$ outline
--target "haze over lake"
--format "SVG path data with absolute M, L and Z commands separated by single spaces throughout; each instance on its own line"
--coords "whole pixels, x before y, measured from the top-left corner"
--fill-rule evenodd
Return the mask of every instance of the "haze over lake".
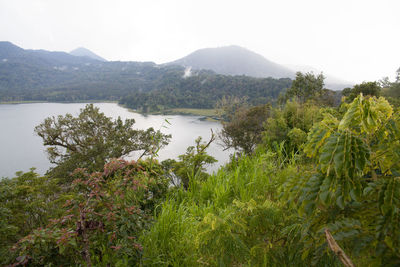
M 47 117 L 52 116 L 63 115 L 70 113 L 75 116 L 79 114 L 80 109 L 84 108 L 85 103 L 35 103 L 33 104 L 10 104 L 0 105 L 0 120 L 1 124 L 0 139 L 0 177 L 14 177 L 16 171 L 29 171 L 30 167 L 35 167 L 38 173 L 44 174 L 51 165 L 48 160 L 41 138 L 34 134 L 34 127 L 39 124 Z M 187 146 L 194 145 L 194 141 L 198 136 L 202 136 L 204 141 L 208 141 L 210 137 L 212 128 L 215 133 L 221 129 L 221 125 L 216 122 L 203 121 L 197 116 L 190 116 L 170 115 L 166 116 L 158 115 L 149 115 L 145 116 L 137 113 L 132 112 L 114 103 L 94 103 L 106 116 L 116 118 L 119 116 L 123 119 L 134 118 L 136 122 L 134 126 L 139 129 L 145 129 L 152 127 L 157 130 L 158 129 L 167 134 L 172 134 L 172 139 L 169 145 L 159 152 L 159 160 L 163 160 L 169 158 L 176 158 L 181 154 L 185 153 Z M 223 151 L 221 147 L 214 142 L 207 152 L 219 161 L 208 169 L 215 170 L 222 164 L 228 161 L 229 157 L 229 152 Z M 137 159 L 140 154 L 136 152 L 129 156 L 132 159 Z M 169 119 L 170 125 L 165 122 L 165 119 Z

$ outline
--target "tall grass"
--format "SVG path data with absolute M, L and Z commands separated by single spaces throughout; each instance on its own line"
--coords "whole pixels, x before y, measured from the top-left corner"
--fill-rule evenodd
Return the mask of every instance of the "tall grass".
M 277 153 L 258 151 L 254 156 L 243 156 L 235 160 L 204 181 L 197 179 L 196 175 L 192 175 L 188 191 L 177 189 L 162 206 L 151 229 L 142 237 L 143 251 L 143 259 L 142 264 L 146 266 L 265 266 L 290 265 L 294 263 L 298 266 L 302 266 L 300 248 L 298 244 L 299 233 L 296 227 L 299 223 L 297 215 L 278 199 L 283 185 L 288 177 L 296 173 L 295 165 Z

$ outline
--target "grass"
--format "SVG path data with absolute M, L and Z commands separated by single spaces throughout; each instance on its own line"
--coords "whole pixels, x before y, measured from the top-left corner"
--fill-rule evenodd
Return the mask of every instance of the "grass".
M 179 114 L 195 115 L 202 116 L 216 116 L 216 110 L 214 109 L 199 109 L 181 108 L 177 108 L 173 109 L 167 110 L 167 112 L 171 112 Z
M 155 222 L 147 232 L 142 236 L 140 241 L 143 245 L 143 265 L 148 266 L 291 266 L 305 266 L 301 261 L 297 241 L 293 243 L 284 229 L 297 223 L 295 214 L 279 198 L 282 186 L 286 180 L 297 172 L 295 165 L 289 165 L 281 169 L 277 155 L 271 152 L 262 153 L 251 156 L 243 156 L 229 164 L 203 181 L 197 179 L 196 175 L 191 177 L 189 189 L 185 192 L 182 188 L 174 190 L 161 207 L 157 213 Z
M 217 110 L 215 109 L 204 109 L 184 108 L 174 108 L 170 109 L 165 109 L 160 111 L 147 113 L 145 114 L 160 115 L 186 115 L 201 116 L 205 117 L 206 120 L 211 121 L 217 121 Z M 137 110 L 131 109 L 127 107 L 125 106 L 127 105 L 119 105 L 121 106 L 129 110 L 129 111 L 143 114 L 143 113 Z
M 183 108 L 175 108 L 171 109 L 167 109 L 159 112 L 151 113 L 153 114 L 172 115 L 186 115 L 201 116 L 205 117 L 205 120 L 210 121 L 218 121 L 216 110 L 217 109 L 203 109 Z

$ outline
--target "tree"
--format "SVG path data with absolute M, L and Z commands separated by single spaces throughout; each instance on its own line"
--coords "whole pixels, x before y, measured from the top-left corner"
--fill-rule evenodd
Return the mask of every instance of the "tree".
M 351 102 L 361 93 L 365 96 L 375 96 L 379 97 L 381 93 L 381 89 L 380 85 L 376 82 L 363 82 L 363 83 L 355 85 L 352 89 L 348 88 L 346 88 L 342 91 L 342 95 L 347 97 L 346 98 L 346 102 L 350 103 Z
M 135 122 L 134 119 L 128 119 L 123 122 L 120 117 L 114 121 L 100 112 L 98 108 L 91 104 L 82 109 L 78 117 L 73 117 L 70 113 L 64 116 L 50 117 L 35 128 L 35 132 L 42 138 L 45 146 L 49 146 L 47 149 L 49 160 L 57 166 L 48 171 L 51 176 L 67 178 L 71 172 L 77 168 L 86 168 L 91 171 L 101 170 L 106 162 L 112 158 L 118 158 L 128 155 L 131 151 L 143 150 L 147 153 L 152 153 L 156 146 L 163 146 L 167 145 L 170 137 L 152 128 L 145 130 L 137 130 L 132 128 Z
M 355 259 L 362 253 L 369 256 L 370 261 L 359 265 L 388 266 L 398 266 L 400 262 L 400 152 L 400 118 L 384 98 L 365 97 L 361 94 L 351 103 L 343 117 L 340 120 L 327 113 L 322 121 L 314 125 L 310 132 L 304 150 L 306 154 L 312 158 L 318 167 L 310 176 L 294 178 L 287 186 L 287 191 L 291 192 L 292 198 L 298 205 L 300 214 L 304 219 L 303 232 L 308 234 L 305 238 L 308 250 L 304 253 L 312 251 L 316 260 L 326 252 L 326 241 L 323 233 L 325 229 L 331 230 L 336 240 L 340 242 Z
M 383 78 L 380 82 L 380 83 L 382 87 L 382 95 L 384 95 L 393 106 L 399 107 L 400 105 L 400 68 L 396 71 L 396 76 L 394 82 L 391 82 L 388 77 Z
M 302 104 L 306 102 L 309 99 L 315 98 L 321 94 L 324 88 L 324 80 L 325 78 L 322 73 L 316 76 L 312 72 L 304 74 L 300 72 L 296 72 L 296 77 L 291 86 L 287 91 L 285 97 L 287 99 L 294 97 Z
M 225 149 L 233 148 L 242 151 L 247 154 L 249 154 L 253 151 L 257 144 L 261 143 L 262 139 L 262 133 L 264 130 L 264 123 L 270 115 L 270 105 L 259 105 L 261 106 L 249 107 L 244 106 L 235 108 L 233 113 L 227 113 L 229 120 L 225 121 L 222 121 L 223 128 L 219 134 L 221 140 Z
M 128 162 L 124 160 L 113 159 L 105 165 L 102 172 L 89 173 L 82 169 L 77 169 L 73 175 L 75 179 L 71 184 L 71 189 L 69 193 L 72 197 L 59 206 L 61 213 L 51 219 L 48 224 L 43 227 L 34 229 L 17 243 L 14 248 L 17 257 L 15 266 L 23 265 L 20 261 L 25 261 L 31 266 L 73 266 L 77 265 L 86 266 L 138 266 L 142 248 L 138 240 L 139 235 L 148 227 L 151 222 L 155 207 L 163 201 L 168 188 L 168 181 L 164 178 L 161 166 L 156 162 L 149 162 L 153 159 Z
M 210 139 L 207 143 L 202 143 L 202 138 L 198 137 L 195 141 L 196 145 L 194 146 L 189 146 L 185 154 L 179 155 L 179 161 L 177 161 L 170 159 L 163 161 L 162 164 L 165 170 L 170 173 L 169 177 L 172 184 L 176 185 L 181 184 L 184 189 L 189 189 L 190 179 L 195 177 L 200 180 L 204 180 L 208 175 L 206 172 L 205 166 L 208 164 L 212 164 L 218 161 L 212 156 L 208 155 L 206 151 L 215 139 L 215 135 L 212 131 Z
M 299 151 L 302 145 L 305 143 L 307 134 L 313 124 L 321 119 L 321 109 L 310 101 L 302 105 L 295 101 L 287 101 L 283 108 L 276 108 L 271 111 L 271 115 L 264 124 L 264 128 L 265 130 L 263 134 L 264 138 L 264 143 L 270 148 L 274 149 L 276 145 L 284 142 L 284 147 L 288 157 L 293 152 Z
M 32 170 L 26 173 L 18 172 L 16 177 L 0 179 L 0 265 L 5 265 L 15 259 L 14 254 L 10 249 L 19 239 L 28 234 L 34 229 L 46 226 L 50 217 L 59 215 L 60 206 L 69 198 L 68 194 L 61 195 L 60 193 L 62 190 L 57 180 L 45 176 L 41 177 Z
M 231 122 L 234 118 L 235 113 L 240 109 L 247 108 L 248 108 L 249 105 L 247 101 L 248 99 L 247 97 L 243 97 L 229 96 L 223 96 L 216 104 L 215 106 L 216 112 L 221 120 L 224 122 Z

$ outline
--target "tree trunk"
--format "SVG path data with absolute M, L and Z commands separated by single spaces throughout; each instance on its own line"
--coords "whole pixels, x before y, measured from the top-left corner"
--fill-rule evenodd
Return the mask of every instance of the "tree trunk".
M 83 245 L 83 249 L 82 253 L 87 267 L 92 267 L 91 260 L 90 249 L 87 230 L 85 223 L 85 212 L 83 211 L 81 211 L 80 218 L 80 228 L 82 235 Z

